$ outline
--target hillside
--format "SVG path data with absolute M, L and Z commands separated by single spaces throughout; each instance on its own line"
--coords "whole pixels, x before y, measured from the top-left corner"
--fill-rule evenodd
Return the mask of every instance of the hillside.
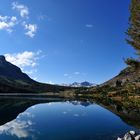
M 119 73 L 119 74 L 108 81 L 100 85 L 102 86 L 109 85 L 113 87 L 120 86 L 122 86 L 129 83 L 134 84 L 136 84 L 138 87 L 140 84 L 140 68 L 135 69 L 134 67 L 128 67 L 126 68 Z
M 16 93 L 14 92 L 21 93 L 31 93 L 48 92 L 57 92 L 62 91 L 66 89 L 68 88 L 66 87 L 53 85 L 41 83 L 37 82 L 32 79 L 26 74 L 21 71 L 21 69 L 14 65 L 6 61 L 4 56 L 0 56 L 0 93 Z
M 9 78 L 15 80 L 21 80 L 25 82 L 30 83 L 35 82 L 35 81 L 31 79 L 28 75 L 22 72 L 21 69 L 14 65 L 6 61 L 4 56 L 0 55 L 0 76 L 3 77 Z
M 128 108 L 134 109 L 135 108 L 139 108 L 140 106 L 140 67 L 137 68 L 130 66 L 123 70 L 116 76 L 110 80 L 102 84 L 95 87 L 90 88 L 86 89 L 78 89 L 75 93 L 76 98 L 81 99 L 79 98 L 86 99 L 92 99 L 98 101 L 107 103 L 107 104 L 111 102 L 116 102 L 120 104 L 121 103 L 123 107 Z

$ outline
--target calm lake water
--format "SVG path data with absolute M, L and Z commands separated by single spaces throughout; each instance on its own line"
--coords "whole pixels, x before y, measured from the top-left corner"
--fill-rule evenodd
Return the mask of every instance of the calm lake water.
M 128 125 L 124 122 L 117 116 L 108 110 L 96 104 L 92 104 L 85 102 L 81 102 L 75 101 L 71 102 L 65 101 L 67 102 L 57 102 L 41 103 L 33 105 L 31 102 L 11 102 L 11 104 L 7 101 L 6 103 L 3 101 L 0 108 L 1 113 L 0 114 L 0 140 L 17 140 L 21 139 L 25 140 L 116 140 L 118 136 L 125 133 L 130 130 L 135 130 L 134 127 Z

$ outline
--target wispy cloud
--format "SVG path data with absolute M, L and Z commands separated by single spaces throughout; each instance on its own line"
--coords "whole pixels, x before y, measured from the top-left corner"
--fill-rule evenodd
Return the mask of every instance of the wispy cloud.
M 79 72 L 74 72 L 74 75 L 79 75 L 81 73 Z
M 55 85 L 55 83 L 51 81 L 47 82 L 48 84 Z
M 37 25 L 35 24 L 25 24 L 24 26 L 25 30 L 26 30 L 28 31 L 24 34 L 30 37 L 31 38 L 33 38 L 35 35 L 37 31 Z
M 17 24 L 17 18 L 14 16 L 11 17 L 7 16 L 1 16 L 0 14 L 0 30 L 5 30 L 10 33 L 13 31 L 13 27 Z
M 86 24 L 85 27 L 90 28 L 94 27 L 93 26 L 93 24 Z
M 53 19 L 47 16 L 48 15 L 41 14 L 38 16 L 38 20 L 41 21 L 43 20 L 50 21 Z
M 27 73 L 25 74 L 31 75 L 37 72 L 37 69 L 32 69 L 24 72 Z
M 47 16 L 45 15 L 39 15 L 38 18 L 38 20 L 42 20 L 47 19 Z
M 20 16 L 24 18 L 24 17 L 28 18 L 29 12 L 29 11 L 28 7 L 22 4 L 20 4 L 17 2 L 13 2 L 12 4 L 12 8 L 13 10 L 17 10 L 20 14 Z
M 69 74 L 65 73 L 64 75 L 65 77 L 69 76 Z
M 39 58 L 39 54 L 40 56 L 41 51 L 34 52 L 28 51 L 24 51 L 26 52 L 11 54 L 5 54 L 6 60 L 17 66 L 22 68 L 27 67 L 35 67 L 37 65 L 37 61 Z
M 78 71 L 74 71 L 76 72 L 66 73 L 62 75 L 67 79 L 75 81 L 86 81 L 87 76 L 88 74 L 84 72 Z

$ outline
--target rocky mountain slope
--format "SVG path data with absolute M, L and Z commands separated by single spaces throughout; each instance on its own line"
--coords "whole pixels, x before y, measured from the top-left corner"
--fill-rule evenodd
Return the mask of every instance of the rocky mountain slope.
M 101 86 L 108 85 L 115 87 L 116 86 L 122 86 L 126 84 L 136 84 L 138 87 L 140 84 L 140 68 L 135 69 L 134 67 L 128 67 L 126 68 L 119 73 L 118 75 L 106 82 L 102 84 L 101 85 Z
M 6 61 L 4 56 L 0 56 L 0 93 L 16 93 L 14 92 L 21 93 L 29 93 L 50 92 L 58 92 L 67 89 L 67 87 L 53 85 L 40 83 L 32 79 L 26 74 L 21 71 L 21 69 L 14 65 Z
M 21 80 L 25 82 L 30 83 L 35 82 L 35 81 L 31 79 L 28 75 L 22 72 L 21 69 L 14 65 L 6 61 L 4 56 L 0 55 L 0 77 L 4 77 L 10 79 L 17 80 Z

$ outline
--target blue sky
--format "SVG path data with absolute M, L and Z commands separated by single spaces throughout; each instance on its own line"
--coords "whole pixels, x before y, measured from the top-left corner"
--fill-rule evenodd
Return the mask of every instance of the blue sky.
M 125 66 L 123 59 L 134 55 L 134 50 L 126 44 L 125 39 L 126 37 L 125 32 L 128 26 L 129 8 L 130 0 L 121 1 L 123 0 L 19 0 L 15 1 L 11 0 L 1 0 L 0 9 L 0 51 L 2 55 L 5 55 L 7 60 L 18 66 L 32 77 L 42 82 L 63 83 L 68 83 L 86 81 L 97 83 L 101 83 L 111 78 L 120 72 Z

